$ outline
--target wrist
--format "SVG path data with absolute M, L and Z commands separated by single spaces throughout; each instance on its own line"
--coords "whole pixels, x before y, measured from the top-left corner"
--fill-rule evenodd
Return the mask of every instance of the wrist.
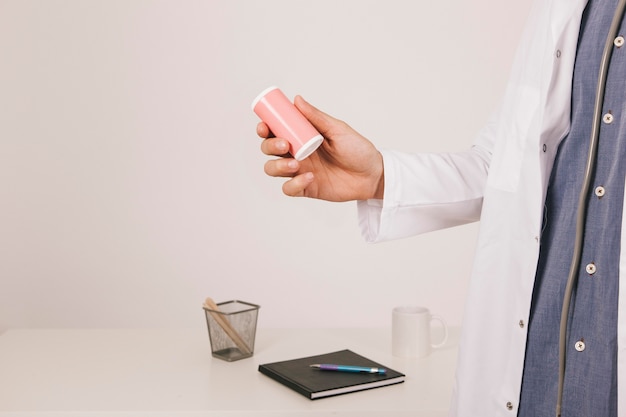
M 377 165 L 379 168 L 379 173 L 374 177 L 376 178 L 375 183 L 374 192 L 372 198 L 375 199 L 383 199 L 384 195 L 385 181 L 384 170 L 384 166 L 382 154 L 378 153 L 379 162 Z
M 372 198 L 375 199 L 380 199 L 382 200 L 384 196 L 384 171 L 380 176 L 378 183 L 373 196 Z

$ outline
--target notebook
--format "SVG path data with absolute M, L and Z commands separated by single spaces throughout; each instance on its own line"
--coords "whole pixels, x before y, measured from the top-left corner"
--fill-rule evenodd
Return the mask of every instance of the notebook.
M 258 370 L 265 375 L 279 382 L 312 400 L 332 396 L 381 387 L 404 382 L 405 375 L 399 372 L 357 354 L 350 350 L 343 350 L 319 355 L 259 365 Z M 309 366 L 313 364 L 336 364 L 382 368 L 386 369 L 386 374 L 355 373 L 319 370 Z

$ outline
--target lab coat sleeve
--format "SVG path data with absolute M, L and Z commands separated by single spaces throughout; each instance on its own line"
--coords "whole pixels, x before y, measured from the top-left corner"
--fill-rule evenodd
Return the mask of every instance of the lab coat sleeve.
M 476 221 L 480 218 L 484 188 L 486 183 L 492 145 L 491 125 L 488 123 L 472 148 L 465 152 L 451 153 L 418 153 L 412 154 L 393 151 L 382 151 L 384 164 L 385 188 L 383 200 L 357 201 L 360 229 L 365 240 L 369 242 L 379 242 L 402 238 Z

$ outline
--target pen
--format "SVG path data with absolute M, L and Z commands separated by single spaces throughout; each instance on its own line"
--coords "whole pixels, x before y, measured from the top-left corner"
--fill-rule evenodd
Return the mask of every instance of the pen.
M 313 364 L 309 367 L 327 371 L 349 372 L 362 373 L 381 374 L 385 374 L 386 370 L 382 368 L 372 367 L 353 366 L 349 365 L 325 364 Z

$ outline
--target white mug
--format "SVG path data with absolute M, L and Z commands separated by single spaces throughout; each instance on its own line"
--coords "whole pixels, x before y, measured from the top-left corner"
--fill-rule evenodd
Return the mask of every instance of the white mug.
M 440 316 L 432 315 L 427 308 L 418 306 L 401 306 L 393 309 L 392 314 L 392 352 L 394 356 L 408 358 L 420 358 L 428 356 L 431 352 L 433 348 L 437 348 L 442 346 L 446 343 L 448 336 L 447 324 Z M 438 321 L 441 325 L 444 332 L 442 340 L 435 344 L 431 343 L 431 325 L 433 321 Z

